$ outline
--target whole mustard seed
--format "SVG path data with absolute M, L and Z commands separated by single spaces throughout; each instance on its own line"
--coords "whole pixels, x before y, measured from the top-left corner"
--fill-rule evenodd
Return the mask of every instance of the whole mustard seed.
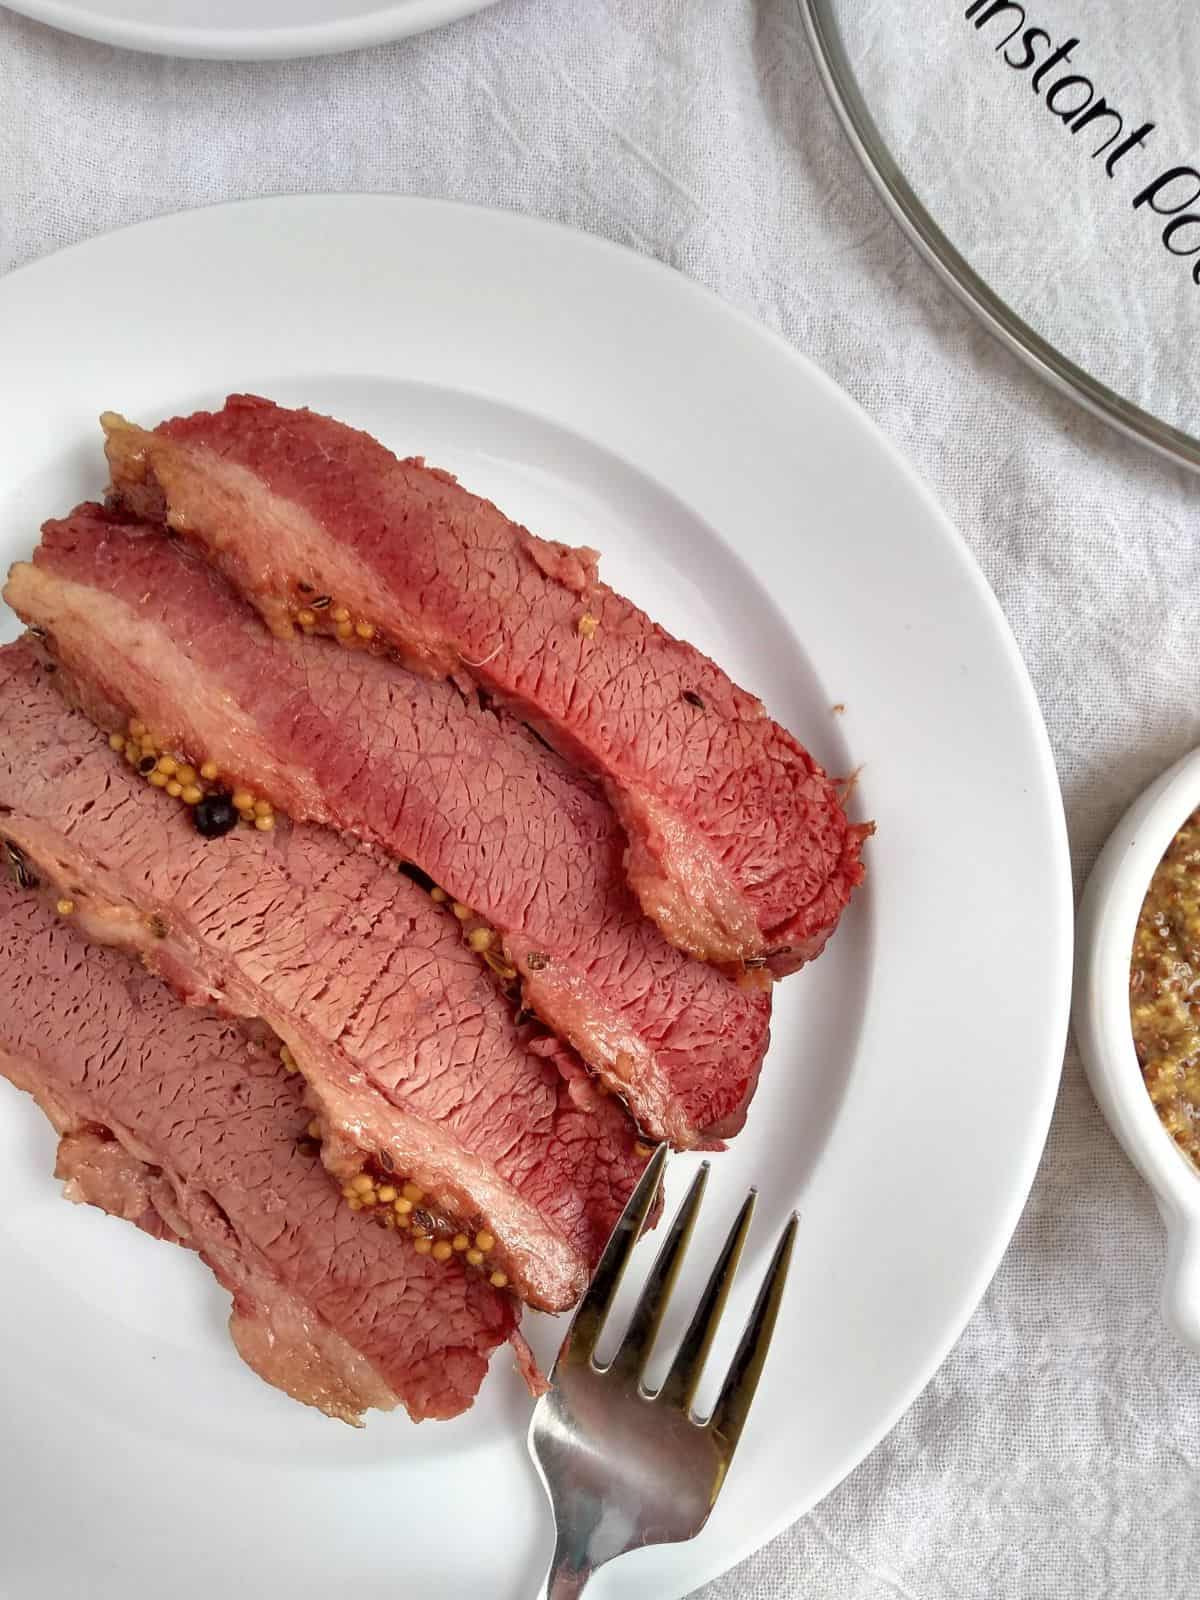
M 216 763 L 210 760 L 203 763 L 200 769 L 200 777 L 206 781 L 213 781 L 219 776 L 219 769 Z

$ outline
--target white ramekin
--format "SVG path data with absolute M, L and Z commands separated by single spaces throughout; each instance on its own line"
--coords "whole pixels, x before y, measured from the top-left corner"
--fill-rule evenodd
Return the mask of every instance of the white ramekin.
M 1095 1097 L 1118 1139 L 1155 1194 L 1169 1240 L 1162 1302 L 1166 1319 L 1182 1340 L 1200 1353 L 1200 1175 L 1166 1131 L 1144 1085 L 1133 1042 L 1129 1011 L 1129 978 L 1132 947 L 1142 901 L 1154 871 L 1175 833 L 1200 803 L 1200 750 L 1195 750 L 1166 772 L 1137 799 L 1109 838 L 1090 875 L 1079 907 L 1073 1013 L 1075 1034 Z

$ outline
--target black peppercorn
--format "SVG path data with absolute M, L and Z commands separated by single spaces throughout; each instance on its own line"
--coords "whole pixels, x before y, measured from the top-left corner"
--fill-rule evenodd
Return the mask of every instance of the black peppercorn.
M 145 776 L 154 771 L 157 765 L 157 757 L 151 754 L 142 757 L 138 763 L 138 771 L 141 775 Z
M 233 829 L 238 822 L 238 814 L 228 793 L 217 792 L 205 796 L 193 806 L 192 813 L 195 827 L 202 836 L 208 838 L 220 837 Z

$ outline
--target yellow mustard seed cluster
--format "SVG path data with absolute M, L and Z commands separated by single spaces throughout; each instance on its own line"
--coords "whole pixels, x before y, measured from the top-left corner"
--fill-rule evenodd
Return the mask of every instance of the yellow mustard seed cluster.
M 337 602 L 331 594 L 317 594 L 309 584 L 297 584 L 302 597 L 298 607 L 291 612 L 293 623 L 306 635 L 321 633 L 330 635 L 346 646 L 378 646 L 383 642 L 378 640 L 376 627 L 365 618 L 355 616 L 348 607 Z
M 163 749 L 162 743 L 140 719 L 131 719 L 124 732 L 113 732 L 108 739 L 109 745 L 152 786 L 190 806 L 195 806 L 209 794 L 224 790 L 218 765 L 209 759 L 197 767 Z M 271 802 L 244 788 L 238 788 L 230 798 L 242 822 L 264 833 L 275 828 L 275 813 Z
M 428 1213 L 420 1209 L 426 1197 L 421 1187 L 410 1181 L 402 1184 L 378 1179 L 364 1170 L 347 1181 L 341 1191 L 351 1212 L 369 1212 L 378 1224 L 388 1229 L 399 1229 L 408 1233 L 416 1253 L 444 1263 L 459 1254 L 472 1268 L 484 1269 L 496 1242 L 493 1235 L 485 1230 L 476 1231 L 473 1236 L 461 1231 L 449 1236 L 435 1232 Z M 498 1268 L 487 1273 L 489 1283 L 500 1290 L 508 1285 L 508 1275 Z
M 465 941 L 470 949 L 481 956 L 494 973 L 505 983 L 513 982 L 518 976 L 516 967 L 508 960 L 501 941 L 495 931 L 469 906 L 451 898 L 445 889 L 436 885 L 430 889 L 430 897 L 435 903 L 447 906 L 462 926 Z
M 275 825 L 274 809 L 270 801 L 257 796 L 253 792 L 240 787 L 231 794 L 231 802 L 239 814 L 240 820 L 260 831 L 271 831 Z

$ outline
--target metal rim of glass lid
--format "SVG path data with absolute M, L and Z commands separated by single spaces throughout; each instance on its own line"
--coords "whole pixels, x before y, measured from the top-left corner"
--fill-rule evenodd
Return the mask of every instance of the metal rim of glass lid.
M 1200 439 L 1125 397 L 1068 356 L 1021 315 L 976 271 L 943 231 L 902 170 L 870 108 L 853 66 L 836 13 L 836 0 L 796 0 L 822 82 L 850 142 L 869 177 L 897 221 L 938 275 L 999 339 L 1047 381 L 1118 430 L 1189 468 L 1200 470 Z

